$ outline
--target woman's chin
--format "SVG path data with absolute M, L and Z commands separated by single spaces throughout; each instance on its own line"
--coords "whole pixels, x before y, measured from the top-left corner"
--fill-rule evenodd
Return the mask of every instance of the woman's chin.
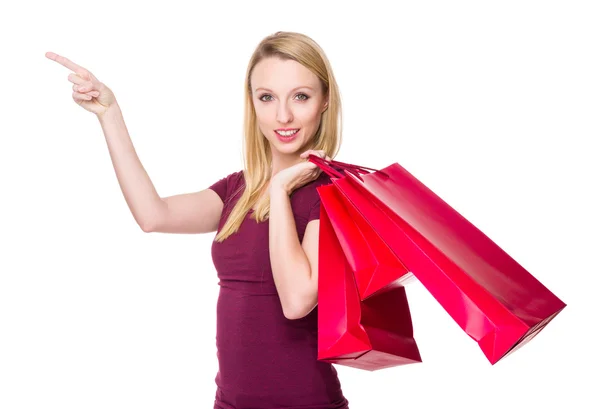
M 289 155 L 297 154 L 301 154 L 300 150 L 304 145 L 301 140 L 297 140 L 289 143 L 282 143 L 278 141 L 274 144 L 271 144 L 271 148 L 275 150 L 278 154 Z

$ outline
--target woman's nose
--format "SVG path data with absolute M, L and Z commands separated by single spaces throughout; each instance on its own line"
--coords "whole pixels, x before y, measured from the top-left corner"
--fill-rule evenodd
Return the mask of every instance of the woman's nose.
M 293 118 L 293 115 L 290 108 L 287 103 L 283 102 L 282 102 L 278 105 L 277 112 L 277 121 L 282 123 L 286 123 L 290 122 Z

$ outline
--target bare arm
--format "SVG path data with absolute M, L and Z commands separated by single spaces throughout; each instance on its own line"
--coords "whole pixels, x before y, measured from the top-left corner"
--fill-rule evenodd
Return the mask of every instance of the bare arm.
M 208 189 L 198 192 L 183 194 L 162 198 L 158 194 L 151 180 L 138 157 L 130 137 L 119 106 L 116 102 L 104 113 L 98 117 L 103 130 L 114 169 L 122 192 L 129 208 L 136 221 L 143 231 L 148 232 L 179 233 L 206 233 L 216 231 L 223 206 L 222 201 L 214 191 Z
M 156 192 L 155 188 L 137 155 L 126 126 L 120 107 L 115 101 L 103 114 L 98 116 L 107 144 L 108 149 L 118 182 L 127 204 L 137 223 L 144 231 L 148 231 L 156 218 L 164 211 L 164 203 Z
M 223 207 L 223 203 L 217 193 L 210 189 L 206 189 L 198 192 L 183 194 L 162 198 L 164 205 L 154 220 L 144 231 L 149 232 L 174 233 L 203 233 L 216 232 Z
M 319 220 L 314 220 L 308 223 L 302 244 L 299 240 L 288 193 L 283 189 L 273 185 L 270 192 L 269 241 L 270 258 L 274 279 L 281 302 L 284 315 L 289 319 L 299 319 L 311 312 L 317 304 L 318 274 L 318 242 Z
M 78 105 L 97 116 L 101 124 L 117 179 L 128 206 L 139 226 L 146 232 L 191 233 L 205 233 L 217 230 L 223 204 L 217 193 L 209 189 L 194 193 L 183 194 L 164 198 L 159 197 L 153 184 L 138 157 L 129 134 L 121 111 L 113 92 L 88 70 L 62 56 L 48 51 L 45 56 L 72 71 L 67 78 L 73 84 L 73 99 Z

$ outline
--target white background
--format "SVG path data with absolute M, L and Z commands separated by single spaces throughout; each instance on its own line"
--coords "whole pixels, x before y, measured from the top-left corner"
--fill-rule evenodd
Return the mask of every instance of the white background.
M 418 283 L 409 288 L 415 331 L 424 363 L 370 373 L 351 368 L 337 367 L 351 409 L 444 407 L 461 408 L 598 407 L 598 257 L 599 249 L 598 148 L 592 148 L 599 135 L 600 14 L 594 1 L 535 1 L 369 2 L 322 5 L 315 1 L 257 1 L 205 6 L 197 2 L 56 1 L 3 4 L 0 10 L 0 93 L 1 254 L 0 259 L 0 409 L 84 408 L 212 408 L 217 366 L 215 351 L 215 303 L 219 287 L 209 251 L 213 235 L 144 234 L 135 223 L 120 192 L 97 118 L 73 103 L 67 69 L 43 57 L 46 51 L 58 52 L 89 69 L 116 93 L 138 154 L 161 196 L 200 190 L 241 167 L 243 82 L 248 59 L 261 38 L 278 30 L 300 31 L 317 40 L 331 60 L 343 97 L 344 143 L 338 160 L 380 168 L 397 161 L 469 219 L 568 304 L 567 308 L 530 343 L 494 366 Z

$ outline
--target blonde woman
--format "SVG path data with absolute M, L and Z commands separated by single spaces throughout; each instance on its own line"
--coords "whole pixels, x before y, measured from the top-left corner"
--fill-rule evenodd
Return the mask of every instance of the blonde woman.
M 45 55 L 73 71 L 68 78 L 73 84 L 73 99 L 85 109 L 97 115 L 101 124 L 120 186 L 135 219 L 144 232 L 183 233 L 216 233 L 212 246 L 212 254 L 220 285 L 217 307 L 217 344 L 219 368 L 215 381 L 217 386 L 214 408 L 223 409 L 261 408 L 268 409 L 339 409 L 348 408 L 335 368 L 331 364 L 317 361 L 317 312 L 318 240 L 320 201 L 316 187 L 330 182 L 328 177 L 307 159 L 309 153 L 333 159 L 341 146 L 341 110 L 339 92 L 329 61 L 320 46 L 305 34 L 279 32 L 262 39 L 250 59 L 245 80 L 245 111 L 244 168 L 219 179 L 202 191 L 166 197 L 159 196 L 136 154 L 114 94 L 90 72 L 61 56 L 51 53 Z

